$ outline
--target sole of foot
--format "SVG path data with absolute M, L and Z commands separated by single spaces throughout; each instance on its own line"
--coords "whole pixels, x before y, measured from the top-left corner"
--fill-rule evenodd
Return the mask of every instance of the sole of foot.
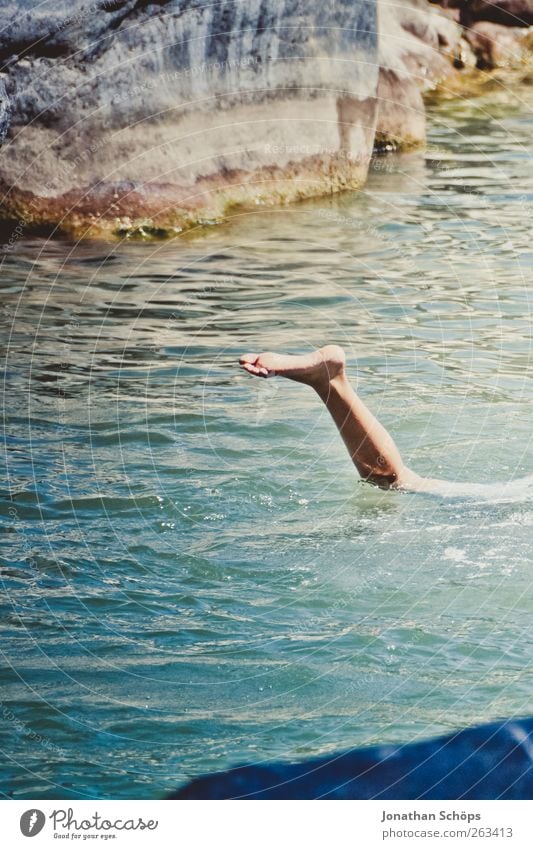
M 345 364 L 345 355 L 343 349 L 336 345 L 327 345 L 308 354 L 295 356 L 266 352 L 258 354 L 246 354 L 240 357 L 239 361 L 241 366 L 251 375 L 263 378 L 280 376 L 301 382 L 313 384 L 319 381 L 330 381 L 344 372 Z

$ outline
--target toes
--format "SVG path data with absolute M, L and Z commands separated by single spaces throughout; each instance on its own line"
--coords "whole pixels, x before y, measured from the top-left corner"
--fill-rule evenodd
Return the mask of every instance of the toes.
M 269 373 L 267 369 L 263 367 L 254 365 L 253 363 L 243 362 L 242 364 L 244 369 L 249 373 L 255 376 L 264 377 L 268 377 Z
M 239 359 L 240 365 L 250 374 L 261 377 L 269 377 L 269 370 L 263 366 L 259 364 L 260 354 L 244 354 Z

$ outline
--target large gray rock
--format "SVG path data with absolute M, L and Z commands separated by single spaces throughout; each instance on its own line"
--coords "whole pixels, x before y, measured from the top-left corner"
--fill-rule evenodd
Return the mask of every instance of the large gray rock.
M 142 228 L 182 228 L 194 222 L 219 218 L 234 204 L 282 202 L 361 185 L 365 178 L 374 138 L 378 73 L 376 0 L 340 0 L 313 5 L 304 0 L 225 0 L 210 5 L 196 0 L 99 0 L 52 0 L 36 6 L 31 0 L 0 3 L 5 80 L 12 107 L 10 132 L 0 155 L 0 188 L 5 195 L 4 214 L 39 223 L 61 223 L 63 228 L 85 232 Z
M 382 746 L 339 753 L 294 764 L 277 762 L 266 766 L 245 766 L 196 780 L 174 794 L 173 799 L 232 799 L 237 798 L 260 799 L 424 799 L 428 800 L 533 799 L 533 719 L 515 720 L 468 729 L 430 741 L 399 746 Z

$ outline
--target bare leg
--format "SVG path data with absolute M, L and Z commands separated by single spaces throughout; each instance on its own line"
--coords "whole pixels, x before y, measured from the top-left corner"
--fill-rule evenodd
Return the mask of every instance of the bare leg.
M 473 497 L 494 500 L 518 500 L 529 499 L 533 490 L 533 475 L 510 482 L 487 484 L 462 483 L 422 477 L 405 466 L 395 444 L 390 435 L 371 413 L 350 385 L 345 372 L 345 356 L 341 347 L 330 345 L 304 356 L 291 356 L 272 353 L 248 354 L 240 358 L 241 365 L 248 373 L 260 377 L 282 376 L 311 386 L 326 405 L 340 432 L 352 460 L 363 479 L 380 487 L 424 492 L 447 497 Z
M 243 355 L 239 360 L 243 368 L 251 374 L 260 377 L 282 376 L 311 386 L 326 405 L 342 437 L 351 458 L 362 478 L 383 488 L 427 490 L 432 489 L 429 480 L 420 477 L 406 467 L 392 438 L 385 428 L 381 425 L 358 396 L 348 381 L 345 370 L 345 357 L 343 349 L 331 344 L 308 355 L 293 356 L 268 353 Z

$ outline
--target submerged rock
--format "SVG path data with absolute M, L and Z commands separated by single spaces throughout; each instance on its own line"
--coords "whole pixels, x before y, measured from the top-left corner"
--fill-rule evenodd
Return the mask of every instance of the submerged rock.
M 486 725 L 465 730 L 429 741 L 398 746 L 381 746 L 339 753 L 298 763 L 276 763 L 264 766 L 249 765 L 195 780 L 174 794 L 172 799 L 383 799 L 470 800 L 493 799 L 533 799 L 533 718 Z

